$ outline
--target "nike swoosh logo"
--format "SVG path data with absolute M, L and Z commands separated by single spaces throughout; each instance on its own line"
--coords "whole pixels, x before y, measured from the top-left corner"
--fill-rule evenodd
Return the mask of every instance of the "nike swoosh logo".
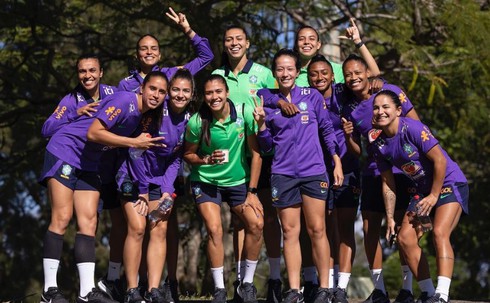
M 440 195 L 440 199 L 443 199 L 449 196 L 451 194 L 442 194 L 444 195 Z
M 357 126 L 361 125 L 363 121 L 364 120 L 361 120 L 357 122 L 356 125 Z
M 80 297 L 79 295 L 78 299 L 85 302 L 88 302 L 88 298 L 87 297 L 83 298 L 85 297 Z

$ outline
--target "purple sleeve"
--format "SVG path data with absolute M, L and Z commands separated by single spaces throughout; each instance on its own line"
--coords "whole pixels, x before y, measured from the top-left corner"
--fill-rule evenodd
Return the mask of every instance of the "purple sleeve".
M 378 170 L 381 172 L 389 170 L 391 170 L 393 166 L 389 161 L 385 159 L 383 155 L 377 150 L 376 145 L 377 144 L 369 144 L 367 151 L 374 159 L 377 165 Z
M 263 88 L 258 90 L 257 95 L 259 98 L 262 97 L 264 102 L 263 107 L 273 108 L 277 108 L 278 102 L 280 100 L 279 96 L 278 96 L 271 91 L 271 90 L 267 88 Z
M 77 102 L 76 98 L 74 94 L 68 94 L 62 99 L 55 110 L 43 125 L 41 133 L 44 138 L 48 138 L 52 136 L 63 126 L 74 120 L 78 117 L 77 110 Z
M 267 128 L 263 131 L 259 131 L 257 134 L 257 138 L 260 149 L 261 149 L 262 153 L 268 153 L 272 151 L 273 147 L 273 142 L 271 134 L 268 128 Z
M 180 152 L 172 155 L 172 161 L 168 167 L 167 168 L 163 177 L 161 188 L 162 193 L 166 192 L 171 195 L 175 192 L 174 183 L 179 173 L 179 172 L 181 165 L 183 153 L 183 151 Z
M 408 130 L 411 140 L 417 148 L 419 148 L 422 152 L 422 153 L 426 154 L 435 146 L 439 144 L 438 140 L 435 138 L 428 127 L 419 121 L 408 118 L 405 119 L 409 125 Z
M 340 154 L 340 150 L 331 119 L 330 119 L 328 110 L 326 106 L 325 101 L 322 96 L 318 93 L 312 95 L 312 101 L 315 105 L 315 110 L 317 114 L 318 118 L 318 127 L 326 147 L 331 155 Z
M 385 84 L 383 87 L 384 90 L 388 89 L 391 90 L 397 94 L 400 100 L 402 107 L 402 116 L 406 116 L 408 112 L 409 112 L 413 109 L 413 105 L 411 101 L 405 93 L 401 88 L 395 85 L 389 84 Z
M 185 64 L 184 67 L 190 71 L 193 76 L 209 64 L 213 60 L 214 56 L 209 43 L 208 39 L 201 37 L 196 33 L 194 37 L 191 40 L 191 42 L 197 55 L 193 60 Z M 176 71 L 172 71 L 172 76 Z M 169 79 L 172 77 L 170 75 Z

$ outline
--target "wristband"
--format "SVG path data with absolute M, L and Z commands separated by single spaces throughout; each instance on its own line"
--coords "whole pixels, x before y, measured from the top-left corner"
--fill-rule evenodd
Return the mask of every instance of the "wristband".
M 249 187 L 247 190 L 247 192 L 254 194 L 257 194 L 258 190 L 256 187 Z
M 364 45 L 364 43 L 361 39 L 361 42 L 355 44 L 355 47 L 358 49 Z
M 186 31 L 185 34 L 186 35 L 188 35 L 193 31 L 192 28 L 188 28 L 190 29 Z

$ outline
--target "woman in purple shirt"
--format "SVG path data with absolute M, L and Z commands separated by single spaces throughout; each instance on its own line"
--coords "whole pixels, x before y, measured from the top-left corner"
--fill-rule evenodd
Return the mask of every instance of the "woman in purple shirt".
M 163 291 L 159 287 L 165 262 L 167 250 L 167 232 L 168 220 L 172 210 L 171 208 L 156 225 L 150 227 L 149 240 L 147 250 L 142 250 L 143 240 L 147 226 L 147 218 L 138 214 L 134 207 L 140 198 L 148 202 L 150 212 L 157 207 L 160 200 L 173 196 L 174 190 L 173 184 L 177 176 L 182 159 L 185 128 L 190 117 L 187 108 L 193 98 L 194 82 L 192 75 L 187 69 L 179 69 L 171 80 L 169 86 L 169 97 L 164 105 L 161 119 L 155 120 L 144 119 L 140 125 L 141 131 L 152 136 L 164 136 L 163 147 L 157 147 L 146 150 L 140 157 L 127 157 L 118 174 L 117 178 L 120 185 L 123 207 L 127 219 L 128 233 L 124 247 L 124 263 L 127 281 L 127 290 L 125 302 L 143 302 L 138 287 L 138 272 L 143 251 L 147 254 L 146 259 L 148 271 L 148 285 L 145 296 L 146 302 L 157 303 L 173 301 L 168 284 L 165 284 Z
M 462 213 L 468 214 L 468 186 L 466 178 L 459 167 L 440 146 L 438 142 L 427 127 L 419 121 L 401 117 L 401 101 L 396 94 L 391 91 L 382 91 L 375 96 L 373 107 L 374 123 L 379 130 L 372 136 L 374 140 L 370 146 L 373 150 L 382 178 L 383 195 L 386 207 L 387 225 L 387 238 L 395 232 L 394 212 L 396 199 L 396 192 L 392 170 L 393 166 L 397 167 L 416 183 L 417 191 L 422 198 L 416 205 L 415 209 L 406 212 L 397 237 L 400 248 L 418 283 L 422 292 L 420 299 L 421 303 L 449 303 L 449 291 L 454 263 L 454 253 L 450 241 L 451 233 L 456 227 Z M 438 279 L 437 288 L 434 288 L 430 275 L 428 262 L 418 242 L 423 233 L 417 220 L 417 216 L 430 216 L 432 220 Z
M 312 244 L 313 258 L 319 274 L 320 284 L 315 296 L 314 302 L 323 302 L 330 298 L 329 286 L 329 245 L 326 234 L 325 223 L 325 210 L 329 184 L 320 139 L 321 135 L 335 163 L 334 174 L 334 184 L 341 184 L 343 180 L 341 161 L 336 152 L 338 148 L 331 122 L 324 108 L 324 99 L 316 89 L 298 87 L 294 84 L 301 68 L 299 55 L 292 50 L 282 49 L 274 56 L 272 69 L 280 88 L 276 90 L 264 89 L 297 106 L 301 113 L 292 117 L 283 116 L 279 109 L 256 107 L 256 119 L 260 128 L 258 136 L 263 152 L 274 150 L 271 179 L 273 204 L 276 208 L 280 218 L 284 237 L 284 257 L 288 274 L 290 288 L 283 301 L 290 302 L 303 302 L 303 296 L 300 291 L 301 252 L 299 240 L 301 213 L 303 212 L 307 228 Z
M 136 47 L 136 54 L 139 65 L 139 68 L 130 72 L 131 75 L 120 81 L 117 89 L 127 91 L 135 91 L 140 87 L 145 75 L 152 71 L 158 70 L 166 74 L 167 78 L 170 79 L 180 67 L 160 67 L 156 64 L 162 59 L 158 40 L 153 36 L 148 34 L 141 37 L 138 41 Z M 214 56 L 207 39 L 200 36 L 192 30 L 185 15 L 181 13 L 177 14 L 171 7 L 166 15 L 176 23 L 190 40 L 197 53 L 197 57 L 183 66 L 187 69 L 194 75 L 209 64 L 213 60 Z
M 80 291 L 76 302 L 114 302 L 95 287 L 94 279 L 95 263 L 95 234 L 97 223 L 97 208 L 99 201 L 100 180 L 98 174 L 98 163 L 103 152 L 113 147 L 136 147 L 145 149 L 157 145 L 162 138 L 148 138 L 143 135 L 136 138 L 129 137 L 139 123 L 143 114 L 160 107 L 166 94 L 167 79 L 161 72 L 154 72 L 146 78 L 140 94 L 135 94 L 124 92 L 116 93 L 105 98 L 98 107 L 96 117 L 84 116 L 64 126 L 53 134 L 46 148 L 45 162 L 41 176 L 41 182 L 47 185 L 51 206 L 51 221 L 44 239 L 44 256 L 43 263 L 46 283 L 55 284 L 43 293 L 42 301 L 67 302 L 56 286 L 56 277 L 63 244 L 63 236 L 75 210 L 77 217 L 77 232 L 74 251 L 80 279 Z

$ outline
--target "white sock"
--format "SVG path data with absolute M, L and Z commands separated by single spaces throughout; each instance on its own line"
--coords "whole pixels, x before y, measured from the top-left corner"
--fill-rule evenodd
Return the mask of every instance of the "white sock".
M 385 295 L 386 293 L 383 276 L 382 271 L 382 269 L 372 269 L 371 272 L 372 279 L 375 289 L 378 289 L 381 290 Z
M 78 270 L 79 274 L 80 284 L 80 297 L 84 297 L 95 288 L 94 276 L 95 270 L 95 262 L 85 262 L 83 263 L 77 263 Z
M 120 273 L 121 263 L 119 262 L 115 262 L 109 261 L 108 271 L 107 276 L 107 280 L 110 281 L 114 281 L 118 279 L 120 279 Z
M 269 266 L 269 278 L 273 280 L 280 280 L 281 276 L 281 258 L 268 258 Z
M 221 267 L 215 268 L 211 268 L 211 270 L 213 278 L 215 288 L 225 288 L 224 283 L 224 277 L 223 272 L 224 268 L 222 265 Z
M 451 283 L 451 279 L 447 277 L 442 276 L 438 276 L 437 281 L 438 279 L 437 286 L 435 292 L 440 294 L 440 298 L 444 299 L 448 303 L 450 285 Z
M 332 268 L 330 268 L 329 271 L 329 281 L 328 288 L 334 288 L 335 272 L 336 271 Z
M 408 265 L 403 265 L 401 266 L 402 274 L 402 289 L 408 290 L 408 291 L 412 292 L 412 289 L 413 275 Z
M 243 264 L 245 263 L 241 261 L 237 261 L 236 266 L 236 280 L 241 281 L 242 277 L 243 270 L 242 266 L 242 262 Z
M 245 271 L 242 275 L 243 277 L 242 281 L 244 282 L 242 283 L 253 283 L 254 276 L 255 272 L 258 262 L 258 260 L 254 261 L 246 259 L 245 261 L 246 265 L 246 267 Z
M 317 275 L 316 268 L 315 266 L 309 266 L 311 267 L 307 267 L 303 268 L 303 274 L 305 283 L 306 282 L 311 282 L 314 284 L 318 285 L 318 279 Z
M 338 283 L 337 287 L 343 289 L 347 289 L 348 284 L 350 279 L 351 273 L 343 272 L 339 272 L 338 277 Z
M 334 267 L 334 286 L 335 288 L 338 284 L 339 270 L 339 264 L 335 264 Z
M 57 274 L 59 266 L 60 260 L 44 258 L 43 259 L 44 282 L 44 289 L 45 293 L 47 291 L 49 287 L 57 287 Z
M 426 292 L 429 297 L 433 296 L 435 293 L 435 289 L 432 281 L 431 278 L 426 279 L 421 281 L 418 281 L 419 289 L 420 287 L 421 292 Z

